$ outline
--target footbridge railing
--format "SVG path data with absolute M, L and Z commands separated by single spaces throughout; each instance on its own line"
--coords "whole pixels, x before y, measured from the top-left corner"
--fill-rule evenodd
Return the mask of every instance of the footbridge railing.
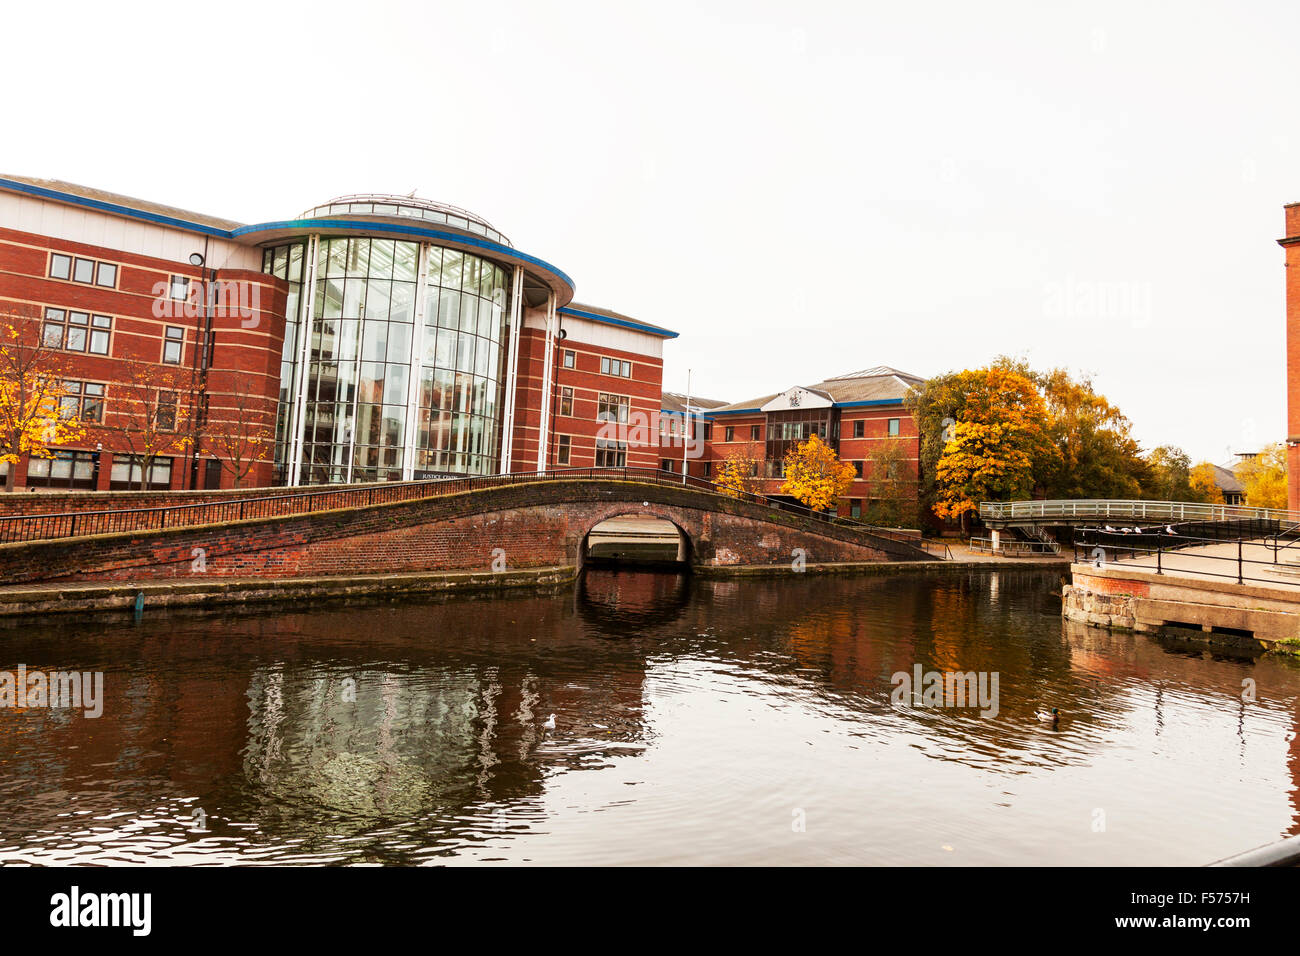
M 414 500 L 525 483 L 568 480 L 621 480 L 690 488 L 719 496 L 731 497 L 847 527 L 910 546 L 939 559 L 952 558 L 947 545 L 898 530 L 878 527 L 854 519 L 834 516 L 758 494 L 727 491 L 706 479 L 647 468 L 571 468 L 488 476 L 437 478 L 411 482 L 378 483 L 331 490 L 320 486 L 291 490 L 280 494 L 144 508 L 0 516 L 0 543 L 53 539 L 219 523 L 257 518 L 288 516 Z
M 1113 521 L 1177 523 L 1187 521 L 1275 520 L 1285 524 L 1300 524 L 1300 513 L 1276 509 L 1189 502 L 1103 499 L 1066 499 L 1062 500 L 1031 500 L 1007 502 L 985 502 L 980 505 L 980 518 L 988 524 L 1010 524 L 1020 521 L 1042 523 L 1055 519 L 1068 524 L 1109 519 Z

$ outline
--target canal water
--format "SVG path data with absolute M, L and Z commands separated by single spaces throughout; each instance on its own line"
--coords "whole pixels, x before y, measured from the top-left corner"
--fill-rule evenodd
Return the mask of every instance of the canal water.
M 1287 660 L 1239 656 L 1180 643 L 1080 627 L 1060 619 L 1060 574 L 1029 571 L 711 581 L 668 573 L 590 570 L 576 591 L 312 609 L 265 609 L 207 615 L 146 610 L 141 618 L 55 619 L 0 627 L 0 670 L 102 671 L 103 716 L 38 707 L 0 709 L 0 863 L 446 864 L 495 861 L 552 864 L 1201 864 L 1300 831 L 1299 667 Z M 892 699 L 893 674 L 926 671 L 998 674 L 997 714 Z M 1058 727 L 1034 719 L 1042 707 L 1060 708 Z

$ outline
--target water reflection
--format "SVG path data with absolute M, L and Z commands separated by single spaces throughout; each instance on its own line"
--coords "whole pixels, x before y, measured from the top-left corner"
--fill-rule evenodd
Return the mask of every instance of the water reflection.
M 574 592 L 215 616 L 147 614 L 141 622 L 52 620 L 6 630 L 2 666 L 106 671 L 104 716 L 95 721 L 53 710 L 0 711 L 0 862 L 437 862 L 493 860 L 556 862 L 1201 863 L 1300 829 L 1300 753 L 1295 736 L 1300 669 L 1284 661 L 1236 656 L 1073 625 L 1059 617 L 1059 575 L 1050 572 L 706 582 L 683 575 L 591 570 Z M 999 715 L 892 704 L 891 675 L 918 665 L 937 671 L 998 671 Z M 1047 705 L 1066 715 L 1058 729 L 1037 723 L 1033 711 Z M 809 828 L 796 839 L 789 822 L 794 810 L 806 813 Z M 1242 701 L 1246 678 L 1256 681 L 1258 702 Z M 1103 832 L 1091 826 L 1099 808 L 1108 822 Z

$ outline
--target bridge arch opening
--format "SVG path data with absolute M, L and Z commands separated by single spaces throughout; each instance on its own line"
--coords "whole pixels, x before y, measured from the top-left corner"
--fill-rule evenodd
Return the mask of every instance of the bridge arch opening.
M 641 513 L 629 513 L 607 517 L 593 526 L 584 537 L 582 544 L 582 566 L 627 566 L 672 568 L 678 570 L 691 564 L 691 541 L 689 535 L 677 524 L 667 519 Z

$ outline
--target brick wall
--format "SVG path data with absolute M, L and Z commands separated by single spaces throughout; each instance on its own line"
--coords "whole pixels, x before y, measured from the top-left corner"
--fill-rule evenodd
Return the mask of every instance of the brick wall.
M 672 521 L 690 538 L 692 562 L 703 564 L 789 564 L 797 547 L 807 562 L 886 560 L 887 542 L 875 542 L 855 531 L 729 499 L 723 499 L 675 487 L 609 481 L 524 484 L 431 499 L 305 515 L 154 532 L 0 545 L 0 579 L 10 583 L 86 580 L 138 580 L 183 577 L 328 575 L 409 571 L 491 569 L 495 549 L 503 549 L 507 568 L 578 564 L 585 535 L 597 522 L 623 513 L 649 514 Z

